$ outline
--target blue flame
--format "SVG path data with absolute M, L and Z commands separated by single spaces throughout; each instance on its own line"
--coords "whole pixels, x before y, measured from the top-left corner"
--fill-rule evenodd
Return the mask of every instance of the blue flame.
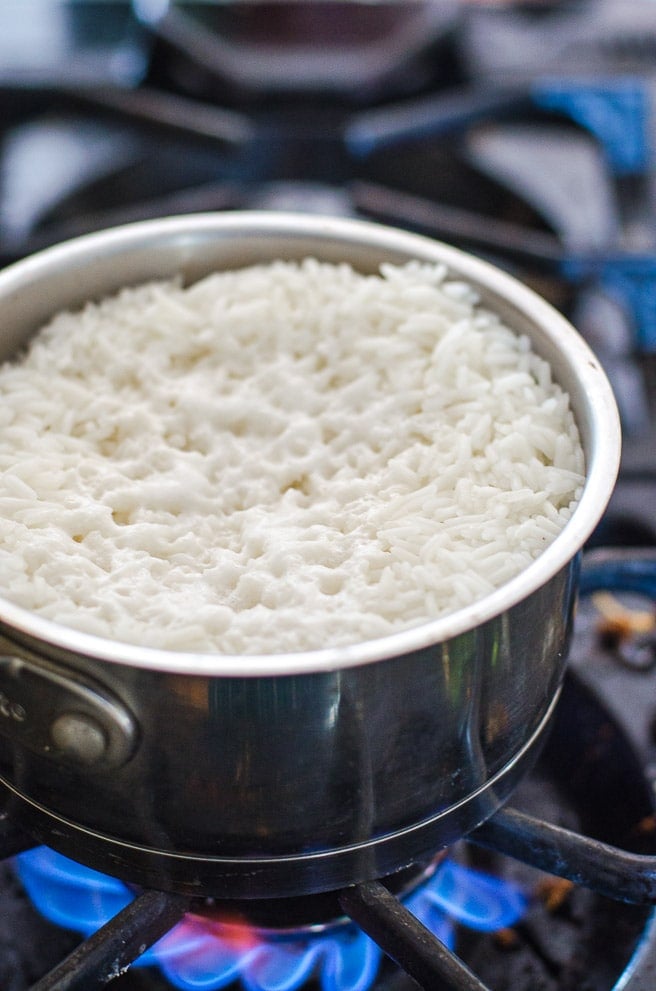
M 353 924 L 292 938 L 262 937 L 244 925 L 224 925 L 190 914 L 141 956 L 133 966 L 157 965 L 168 981 L 181 991 L 217 991 L 240 979 L 244 991 L 296 991 L 312 978 L 318 979 L 322 991 L 370 991 L 378 972 L 382 955 L 377 945 Z M 80 865 L 44 846 L 19 855 L 15 860 L 21 882 L 38 910 L 55 924 L 89 936 L 131 901 L 135 894 L 120 881 Z M 409 910 L 451 949 L 455 944 L 455 922 L 478 930 L 493 931 L 513 924 L 526 912 L 527 897 L 518 885 L 445 860 L 428 881 L 404 901 Z
M 511 925 L 525 913 L 527 901 L 525 893 L 519 886 L 511 882 L 463 867 L 448 859 L 439 867 L 439 884 L 428 886 L 422 896 L 440 908 L 456 921 L 474 930 L 491 932 Z
M 370 939 L 353 927 L 338 937 L 322 935 L 295 940 L 246 940 L 233 942 L 208 932 L 202 921 L 189 916 L 149 951 L 160 957 L 159 962 L 162 971 L 169 981 L 182 991 L 210 991 L 225 987 L 239 977 L 246 991 L 295 991 L 316 974 L 320 974 L 322 991 L 366 991 L 374 981 L 380 963 L 381 951 Z M 189 930 L 184 938 L 185 950 L 180 950 L 180 928 Z M 162 949 L 167 959 L 161 959 Z

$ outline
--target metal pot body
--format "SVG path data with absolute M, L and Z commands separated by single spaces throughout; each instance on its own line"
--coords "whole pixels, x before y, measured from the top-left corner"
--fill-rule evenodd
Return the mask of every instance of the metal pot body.
M 423 238 L 359 222 L 270 214 L 225 214 L 154 221 L 93 235 L 47 251 L 0 273 L 0 301 L 5 354 L 13 353 L 53 311 L 107 294 L 124 284 L 181 272 L 191 280 L 215 268 L 311 255 L 374 272 L 382 261 L 439 260 L 480 288 L 482 298 L 519 331 L 528 333 L 570 393 L 586 452 L 588 478 L 581 503 L 564 532 L 531 568 L 488 598 L 449 617 L 370 643 L 298 654 L 242 658 L 172 653 L 114 643 L 64 628 L 0 601 L 0 776 L 8 789 L 10 811 L 52 846 L 100 868 L 140 883 L 222 897 L 288 896 L 321 891 L 392 872 L 420 860 L 477 825 L 499 807 L 534 756 L 557 697 L 563 674 L 577 583 L 579 550 L 603 511 L 611 492 L 619 457 L 619 429 L 612 394 L 596 360 L 572 328 L 541 299 L 489 265 Z

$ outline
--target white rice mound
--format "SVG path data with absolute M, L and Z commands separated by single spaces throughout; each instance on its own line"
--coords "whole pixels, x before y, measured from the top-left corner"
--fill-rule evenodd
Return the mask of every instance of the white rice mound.
M 380 275 L 362 276 L 349 267 L 304 259 L 214 274 L 185 289 L 179 280 L 132 287 L 76 313 L 61 313 L 37 336 L 21 359 L 0 368 L 0 583 L 10 600 L 66 626 L 121 641 L 173 650 L 243 654 L 277 654 L 371 640 L 467 606 L 524 570 L 561 531 L 576 506 L 584 480 L 584 459 L 569 400 L 528 342 L 479 306 L 473 288 L 449 278 L 444 267 L 414 262 L 401 267 L 382 265 Z

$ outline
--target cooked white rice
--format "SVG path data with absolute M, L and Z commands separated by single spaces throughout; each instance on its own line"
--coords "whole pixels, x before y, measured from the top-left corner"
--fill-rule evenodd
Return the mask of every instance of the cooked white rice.
M 133 287 L 75 314 L 60 313 L 33 342 L 25 357 L 0 369 L 0 579 L 11 600 L 65 625 L 121 641 L 171 649 L 268 654 L 374 639 L 468 605 L 521 572 L 563 528 L 580 496 L 585 462 L 567 396 L 552 380 L 549 366 L 532 352 L 529 343 L 479 306 L 472 289 L 433 264 L 384 265 L 379 276 L 362 276 L 346 265 L 333 266 L 309 259 L 299 264 L 282 262 L 212 275 L 186 289 L 177 281 Z

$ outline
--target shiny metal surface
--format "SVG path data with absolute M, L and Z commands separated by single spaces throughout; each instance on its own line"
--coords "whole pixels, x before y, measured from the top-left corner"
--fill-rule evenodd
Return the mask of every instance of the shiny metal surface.
M 303 822 L 316 828 L 315 817 L 308 814 L 311 798 L 298 808 L 297 852 L 267 856 L 260 853 L 265 841 L 256 839 L 256 852 L 241 851 L 231 856 L 229 845 L 213 837 L 215 852 L 193 852 L 136 844 L 80 826 L 78 822 L 63 818 L 38 802 L 25 797 L 16 787 L 0 776 L 0 784 L 8 791 L 11 822 L 18 822 L 31 834 L 64 854 L 94 868 L 142 886 L 222 899 L 286 899 L 335 891 L 360 878 L 380 878 L 397 874 L 402 867 L 425 864 L 438 852 L 495 814 L 521 779 L 530 770 L 538 754 L 560 692 L 556 693 L 536 731 L 504 767 L 459 801 L 446 804 L 437 815 L 389 833 L 350 844 L 310 847 L 313 837 L 305 832 Z M 341 812 L 350 816 L 357 803 L 348 794 Z M 392 781 L 389 789 L 398 789 L 398 782 Z M 325 810 L 334 817 L 335 807 Z
M 523 574 L 472 607 L 393 636 L 349 647 L 277 656 L 237 657 L 166 652 L 120 644 L 72 631 L 0 600 L 0 650 L 7 655 L 55 664 L 75 682 L 79 677 L 104 687 L 132 715 L 140 736 L 132 756 L 118 769 L 68 764 L 64 775 L 54 775 L 52 759 L 25 749 L 13 721 L 0 718 L 0 775 L 12 788 L 18 809 L 56 847 L 87 846 L 93 864 L 130 878 L 148 873 L 148 883 L 226 897 L 261 897 L 326 890 L 350 880 L 362 880 L 399 869 L 472 828 L 498 808 L 535 751 L 562 681 L 578 576 L 578 553 L 602 514 L 613 487 L 619 460 L 619 427 L 613 396 L 597 360 L 568 323 L 535 294 L 486 263 L 427 239 L 362 222 L 266 213 L 225 214 L 159 220 L 92 235 L 47 251 L 0 273 L 3 349 L 10 356 L 52 312 L 106 294 L 124 284 L 181 272 L 190 281 L 215 268 L 310 254 L 373 272 L 382 261 L 402 262 L 410 258 L 445 262 L 454 273 L 477 285 L 484 301 L 520 332 L 527 333 L 570 394 L 586 451 L 587 481 L 581 503 L 564 532 Z

